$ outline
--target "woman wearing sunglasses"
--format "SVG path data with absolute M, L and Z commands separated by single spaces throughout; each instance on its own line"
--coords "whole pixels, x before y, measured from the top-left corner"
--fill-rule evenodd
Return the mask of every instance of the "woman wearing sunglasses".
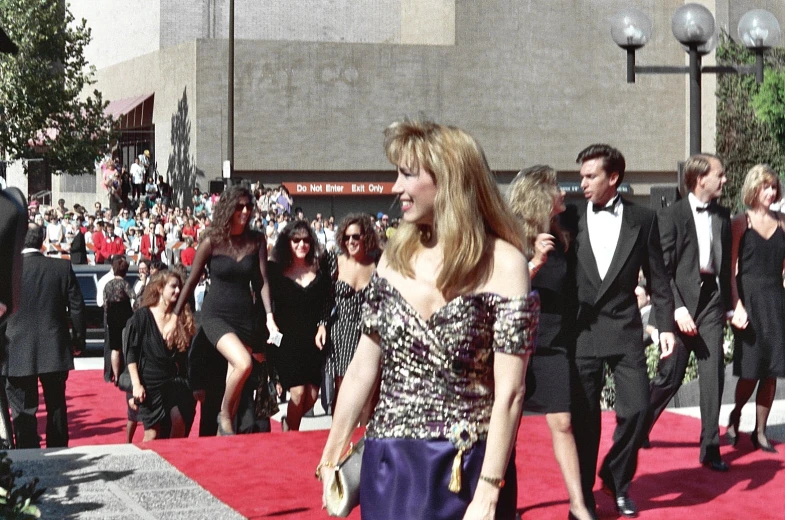
M 324 357 L 323 352 L 327 337 L 326 324 L 330 309 L 330 281 L 328 275 L 319 269 L 319 249 L 312 229 L 306 221 L 299 220 L 288 223 L 280 233 L 272 252 L 272 260 L 270 264 L 270 278 L 275 320 L 279 327 L 282 337 L 279 348 L 269 347 L 270 359 L 277 372 L 282 389 L 291 392 L 286 415 L 282 420 L 282 429 L 299 430 L 301 418 L 316 403 L 321 381 L 321 369 Z
M 217 435 L 230 435 L 235 433 L 235 419 L 243 386 L 252 369 L 252 357 L 262 363 L 264 359 L 266 334 L 260 328 L 255 309 L 255 295 L 259 294 L 266 313 L 266 324 L 270 335 L 278 330 L 272 314 L 270 291 L 267 274 L 267 251 L 265 235 L 249 229 L 254 205 L 250 192 L 244 186 L 234 186 L 223 192 L 215 209 L 213 223 L 200 241 L 189 278 L 181 293 L 174 311 L 178 316 L 192 294 L 207 266 L 210 272 L 211 289 L 205 297 L 202 309 L 201 327 L 209 340 L 229 363 L 225 390 L 217 420 Z
M 356 349 L 360 336 L 360 323 L 362 306 L 368 284 L 374 271 L 380 254 L 377 236 L 369 215 L 356 213 L 346 216 L 340 223 L 337 231 L 338 251 L 329 253 L 327 259 L 332 281 L 333 306 L 334 310 L 330 318 L 325 375 L 334 379 L 334 395 L 330 405 L 333 409 L 344 376 Z M 367 406 L 359 421 L 364 425 L 367 421 L 370 411 Z

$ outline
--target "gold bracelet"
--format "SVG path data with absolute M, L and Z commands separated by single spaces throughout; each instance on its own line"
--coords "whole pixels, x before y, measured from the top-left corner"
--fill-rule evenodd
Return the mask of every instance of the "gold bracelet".
M 324 468 L 334 468 L 335 464 L 331 462 L 327 461 L 323 461 L 325 462 L 320 462 L 317 466 L 315 471 L 315 475 L 316 479 L 320 481 L 322 480 L 321 475 L 321 470 Z
M 479 479 L 486 482 L 499 489 L 504 488 L 505 484 L 504 478 L 492 478 L 481 474 Z

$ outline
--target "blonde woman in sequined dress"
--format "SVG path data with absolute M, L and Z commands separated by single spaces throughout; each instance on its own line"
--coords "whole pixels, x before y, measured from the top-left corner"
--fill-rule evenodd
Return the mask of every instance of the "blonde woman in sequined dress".
M 529 293 L 529 282 L 518 222 L 505 205 L 479 144 L 463 130 L 430 122 L 393 123 L 385 132 L 386 156 L 398 168 L 394 192 L 399 195 L 403 217 L 397 233 L 392 238 L 369 285 L 361 323 L 362 337 L 345 377 L 334 415 L 333 425 L 317 471 L 328 491 L 334 477 L 334 466 L 344 452 L 363 407 L 379 375 L 381 379 L 381 398 L 367 429 L 360 492 L 362 519 L 514 519 L 517 493 L 514 448 L 523 403 L 525 374 L 537 326 L 539 300 Z

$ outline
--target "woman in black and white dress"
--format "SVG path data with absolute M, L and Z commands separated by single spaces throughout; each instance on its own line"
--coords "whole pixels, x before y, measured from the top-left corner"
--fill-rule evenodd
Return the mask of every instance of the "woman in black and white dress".
M 378 240 L 371 221 L 367 214 L 349 214 L 341 221 L 336 234 L 339 242 L 338 251 L 327 255 L 332 280 L 333 310 L 329 323 L 329 334 L 325 373 L 331 375 L 335 382 L 334 404 L 346 371 L 354 355 L 360 336 L 360 328 L 361 312 L 367 286 L 375 269 L 379 254 Z

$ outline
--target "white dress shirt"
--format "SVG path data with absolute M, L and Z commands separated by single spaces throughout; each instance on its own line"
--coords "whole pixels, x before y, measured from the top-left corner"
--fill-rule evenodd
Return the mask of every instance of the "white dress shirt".
M 593 203 L 589 201 L 586 214 L 590 242 L 597 266 L 600 278 L 604 279 L 612 261 L 617 246 L 621 228 L 623 207 L 617 194 L 605 207 L 613 206 L 613 211 L 600 211 L 595 213 Z
M 709 211 L 698 211 L 698 208 L 708 208 L 709 203 L 705 203 L 699 200 L 693 193 L 689 193 L 688 198 L 694 221 L 698 240 L 700 269 L 701 273 L 716 273 L 713 265 L 711 256 L 712 232 L 711 216 Z
M 711 215 L 709 211 L 698 211 L 698 208 L 708 208 L 710 203 L 706 203 L 699 200 L 693 193 L 689 193 L 688 198 L 695 225 L 698 240 L 699 254 L 699 268 L 701 273 L 716 273 L 717 271 L 713 265 L 711 244 L 713 237 Z M 679 320 L 689 316 L 689 310 L 683 306 L 675 309 L 674 314 L 674 319 Z

